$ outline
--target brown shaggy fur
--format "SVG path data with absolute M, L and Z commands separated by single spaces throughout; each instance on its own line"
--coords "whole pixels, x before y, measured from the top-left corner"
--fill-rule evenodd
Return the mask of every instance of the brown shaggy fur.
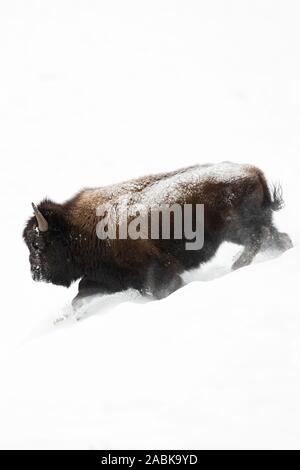
M 31 217 L 26 226 L 23 235 L 30 252 L 31 269 L 34 280 L 42 280 L 56 284 L 68 286 L 75 280 L 80 279 L 78 298 L 98 292 L 109 293 L 134 287 L 144 294 L 150 293 L 157 298 L 162 298 L 180 287 L 182 283 L 180 275 L 183 271 L 195 268 L 213 257 L 223 240 L 243 245 L 244 250 L 240 258 L 234 263 L 233 270 L 250 263 L 259 250 L 271 247 L 283 251 L 293 246 L 287 234 L 279 233 L 272 223 L 272 212 L 281 208 L 283 202 L 277 187 L 271 193 L 264 175 L 258 168 L 248 165 L 241 165 L 225 162 L 217 165 L 199 165 L 167 173 L 143 177 L 122 183 L 95 189 L 85 189 L 63 204 L 57 204 L 49 200 L 42 201 L 37 207 L 49 223 L 49 230 L 43 233 L 38 231 L 36 217 Z M 155 240 L 148 239 L 100 240 L 96 234 L 96 226 L 99 221 L 95 209 L 102 204 L 121 205 L 125 203 L 131 206 L 140 203 L 150 209 L 153 204 L 193 204 L 205 204 L 205 240 L 203 248 L 197 251 L 189 251 L 185 249 L 185 239 Z

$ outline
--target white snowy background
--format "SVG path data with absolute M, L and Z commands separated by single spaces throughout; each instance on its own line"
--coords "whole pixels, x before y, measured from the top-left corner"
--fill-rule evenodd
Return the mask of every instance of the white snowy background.
M 0 409 L 0 448 L 11 448 L 178 449 L 243 448 L 300 448 L 300 358 L 299 259 L 300 51 L 299 2 L 286 0 L 193 0 L 94 0 L 2 0 L 0 4 L 0 118 L 1 236 Z M 230 274 L 230 265 L 240 246 L 224 245 L 213 260 L 202 269 L 185 277 L 193 281 L 163 301 L 144 302 L 134 291 L 98 299 L 93 304 L 87 318 L 79 322 L 69 320 L 54 326 L 55 319 L 67 311 L 77 285 L 67 289 L 31 281 L 27 249 L 21 237 L 25 221 L 31 214 L 30 201 L 39 202 L 45 195 L 61 202 L 82 187 L 103 185 L 140 175 L 200 163 L 224 160 L 252 163 L 262 167 L 270 180 L 283 182 L 286 208 L 276 215 L 277 226 L 291 235 L 296 247 L 277 259 L 267 260 L 258 257 L 255 264 Z

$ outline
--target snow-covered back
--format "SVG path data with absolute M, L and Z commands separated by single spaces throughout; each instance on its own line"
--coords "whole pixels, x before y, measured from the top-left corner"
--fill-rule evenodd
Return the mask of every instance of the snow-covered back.
M 299 2 L 196 1 L 180 2 L 165 0 L 116 2 L 56 0 L 41 2 L 17 0 L 0 4 L 0 176 L 1 225 L 0 448 L 266 448 L 300 448 L 300 327 L 298 290 L 300 262 L 299 239 L 300 61 Z M 232 273 L 229 268 L 241 247 L 225 244 L 213 260 L 198 271 L 184 274 L 187 285 L 164 300 L 148 302 L 133 291 L 93 299 L 87 314 L 80 322 L 70 316 L 70 301 L 76 293 L 76 284 L 68 289 L 31 281 L 27 250 L 20 235 L 31 212 L 31 201 L 37 203 L 46 196 L 61 202 L 83 188 L 104 186 L 145 174 L 172 170 L 198 163 L 216 163 L 223 160 L 258 165 L 271 181 L 282 181 L 286 207 L 276 215 L 277 226 L 291 235 L 296 247 L 277 258 L 258 256 L 253 265 Z M 153 199 L 161 197 L 159 185 L 154 188 Z
M 153 207 L 156 205 L 170 203 L 175 203 L 182 198 L 183 189 L 187 195 L 203 182 L 209 180 L 216 183 L 221 182 L 229 183 L 247 177 L 247 166 L 229 162 L 223 162 L 209 166 L 199 166 L 193 167 L 164 179 L 157 181 L 144 191 L 139 198 L 139 202 L 142 206 L 149 207 Z M 199 203 L 202 202 L 200 198 Z

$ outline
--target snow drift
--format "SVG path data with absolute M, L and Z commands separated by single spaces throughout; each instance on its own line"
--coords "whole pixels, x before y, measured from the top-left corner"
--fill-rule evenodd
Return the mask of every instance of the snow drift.
M 84 4 L 65 0 L 38 3 L 17 1 L 0 3 L 0 94 L 1 312 L 0 345 L 0 448 L 177 448 L 299 448 L 300 330 L 298 288 L 300 263 L 299 238 L 300 70 L 298 2 L 222 2 L 176 2 L 172 0 L 112 2 L 90 1 Z M 239 248 L 225 244 L 214 259 L 201 270 L 184 276 L 190 283 L 163 301 L 146 302 L 133 291 L 94 300 L 85 319 L 53 322 L 70 313 L 68 305 L 76 290 L 75 285 L 69 290 L 31 281 L 27 250 L 21 238 L 26 219 L 31 215 L 30 201 L 38 202 L 46 196 L 58 201 L 65 200 L 81 188 L 111 184 L 140 175 L 169 170 L 197 163 L 226 161 L 257 164 L 271 181 L 282 181 L 286 208 L 275 217 L 279 229 L 290 234 L 296 247 L 280 257 L 268 260 L 258 257 L 255 264 L 232 273 L 228 270 Z
M 129 293 L 107 311 L 102 310 L 102 299 L 98 299 L 98 313 L 82 321 L 49 328 L 48 333 L 32 339 L 24 345 L 12 356 L 2 377 L 0 413 L 5 429 L 1 429 L 0 439 L 2 447 L 81 448 L 174 448 L 283 447 L 298 446 L 300 410 L 298 399 L 300 391 L 299 375 L 300 361 L 300 320 L 295 301 L 300 271 L 300 250 L 294 248 L 278 259 L 254 265 L 210 282 L 194 281 L 164 300 L 141 304 L 130 299 Z

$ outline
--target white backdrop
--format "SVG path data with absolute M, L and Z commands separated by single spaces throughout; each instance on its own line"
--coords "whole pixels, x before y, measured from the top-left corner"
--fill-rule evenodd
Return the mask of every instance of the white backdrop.
M 153 0 L 69 1 L 2 0 L 0 6 L 0 82 L 1 310 L 0 347 L 4 388 L 0 390 L 3 416 L 0 420 L 0 447 L 161 447 L 299 446 L 298 420 L 297 376 L 299 372 L 297 335 L 299 331 L 296 277 L 299 257 L 297 247 L 284 257 L 205 283 L 228 269 L 237 247 L 224 247 L 213 262 L 194 278 L 199 279 L 164 301 L 147 304 L 136 303 L 134 292 L 106 303 L 105 316 L 103 303 L 95 307 L 95 315 L 77 325 L 57 328 L 51 325 L 77 290 L 33 283 L 30 276 L 27 250 L 21 237 L 25 221 L 31 214 L 30 203 L 48 196 L 61 202 L 82 187 L 104 185 L 131 177 L 192 164 L 228 160 L 258 164 L 272 180 L 282 181 L 287 207 L 275 217 L 280 228 L 290 233 L 296 245 L 299 241 L 300 67 L 299 5 L 297 1 L 240 0 L 232 1 Z M 286 386 L 277 397 L 271 394 L 285 379 Z M 174 371 L 167 381 L 162 367 Z M 257 319 L 252 331 L 243 327 Z M 252 333 L 259 343 L 253 352 Z M 139 386 L 139 373 L 144 377 L 144 386 Z M 234 367 L 237 356 L 242 358 L 238 368 Z M 289 379 L 280 374 L 289 370 Z M 294 412 L 284 407 L 289 402 Z

